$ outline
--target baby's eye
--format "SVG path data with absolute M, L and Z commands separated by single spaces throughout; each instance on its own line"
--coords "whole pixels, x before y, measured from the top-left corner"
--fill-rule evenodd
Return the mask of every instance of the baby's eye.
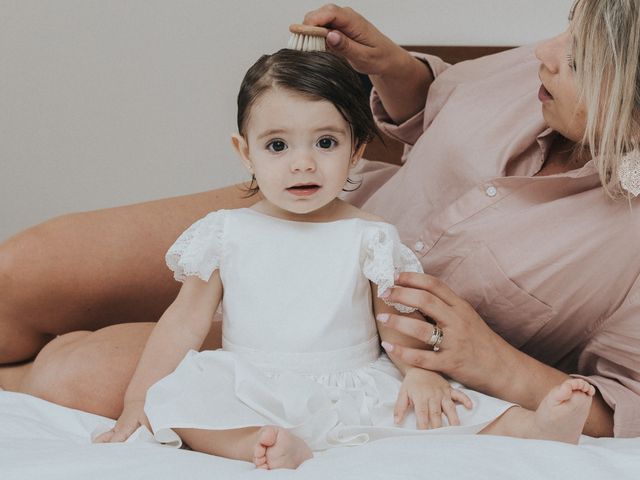
M 275 153 L 278 153 L 284 151 L 287 147 L 286 143 L 284 141 L 280 140 L 273 140 L 267 144 L 267 149 Z
M 330 149 L 336 146 L 338 142 L 334 139 L 330 137 L 325 137 L 318 140 L 317 145 L 319 147 L 322 149 Z

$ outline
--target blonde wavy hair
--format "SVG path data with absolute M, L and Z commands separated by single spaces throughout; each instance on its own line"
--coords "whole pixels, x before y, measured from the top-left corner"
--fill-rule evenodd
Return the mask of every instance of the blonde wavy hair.
M 572 54 L 575 63 L 576 77 L 579 95 L 587 109 L 586 129 L 582 143 L 589 149 L 598 170 L 605 192 L 612 198 L 628 197 L 618 178 L 618 171 L 624 153 L 640 149 L 640 0 L 577 0 L 572 9 L 571 30 L 574 44 Z

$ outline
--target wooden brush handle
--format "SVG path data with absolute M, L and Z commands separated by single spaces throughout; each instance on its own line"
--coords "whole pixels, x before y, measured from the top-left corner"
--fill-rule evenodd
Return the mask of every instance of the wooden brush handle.
M 292 24 L 288 27 L 290 32 L 304 35 L 320 37 L 326 37 L 329 31 L 329 29 L 323 27 L 319 27 L 299 24 Z

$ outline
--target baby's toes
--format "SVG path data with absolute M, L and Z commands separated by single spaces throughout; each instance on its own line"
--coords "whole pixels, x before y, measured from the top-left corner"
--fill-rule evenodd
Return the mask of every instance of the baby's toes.
M 278 428 L 273 426 L 268 425 L 261 428 L 259 432 L 258 443 L 264 447 L 266 453 L 266 449 L 275 445 L 278 437 Z
M 267 449 L 263 444 L 259 443 L 257 443 L 254 447 L 253 454 L 254 458 L 262 458 L 266 456 Z
M 582 379 L 574 379 L 578 381 L 576 385 L 575 390 L 579 390 L 592 397 L 595 393 L 595 387 L 588 382 Z
M 571 397 L 575 388 L 574 389 L 573 379 L 568 379 L 570 380 L 566 380 L 561 384 L 556 386 L 549 392 L 548 397 L 552 398 L 558 402 L 564 402 L 568 401 Z
M 260 457 L 254 456 L 253 458 L 253 462 L 257 468 L 268 468 L 267 466 L 266 457 Z
M 259 443 L 253 448 L 253 462 L 258 468 L 262 468 L 269 469 L 269 464 L 267 460 L 267 449 Z

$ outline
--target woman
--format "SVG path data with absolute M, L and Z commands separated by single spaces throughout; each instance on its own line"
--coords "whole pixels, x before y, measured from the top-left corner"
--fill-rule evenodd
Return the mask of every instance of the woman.
M 353 10 L 329 5 L 306 15 L 305 23 L 332 27 L 327 41 L 332 49 L 344 55 L 358 71 L 369 74 L 376 91 L 372 105 L 384 131 L 410 145 L 402 168 L 369 163 L 363 168 L 364 186 L 347 199 L 397 225 L 405 243 L 413 246 L 429 275 L 401 274 L 390 300 L 417 307 L 440 326 L 442 335 L 439 352 L 388 347 L 389 354 L 425 368 L 440 371 L 470 387 L 532 409 L 547 392 L 573 373 L 585 378 L 598 389 L 583 433 L 595 436 L 640 436 L 640 280 L 640 261 L 634 251 L 640 240 L 638 201 L 629 194 L 640 168 L 637 158 L 640 106 L 638 60 L 640 53 L 640 0 L 580 0 L 574 9 L 568 31 L 533 48 L 526 47 L 450 67 L 435 57 L 409 56 Z M 188 224 L 210 210 L 247 206 L 240 190 L 231 187 L 200 195 L 66 217 L 46 223 L 9 240 L 2 248 L 0 323 L 0 362 L 20 361 L 33 356 L 52 335 L 126 322 L 155 320 L 177 291 L 161 261 L 165 250 Z M 114 417 L 120 415 L 122 395 L 151 326 L 143 323 L 107 327 L 92 336 L 92 343 L 83 342 L 84 332 L 63 335 L 45 347 L 34 363 L 0 370 L 0 385 Z M 428 343 L 440 335 L 430 324 L 392 315 L 387 324 Z M 124 296 L 119 288 L 124 277 L 136 296 Z M 212 332 L 204 347 L 219 346 L 218 332 Z M 156 247 L 137 252 L 130 245 L 149 245 L 151 238 Z M 158 284 L 147 287 L 152 276 Z

